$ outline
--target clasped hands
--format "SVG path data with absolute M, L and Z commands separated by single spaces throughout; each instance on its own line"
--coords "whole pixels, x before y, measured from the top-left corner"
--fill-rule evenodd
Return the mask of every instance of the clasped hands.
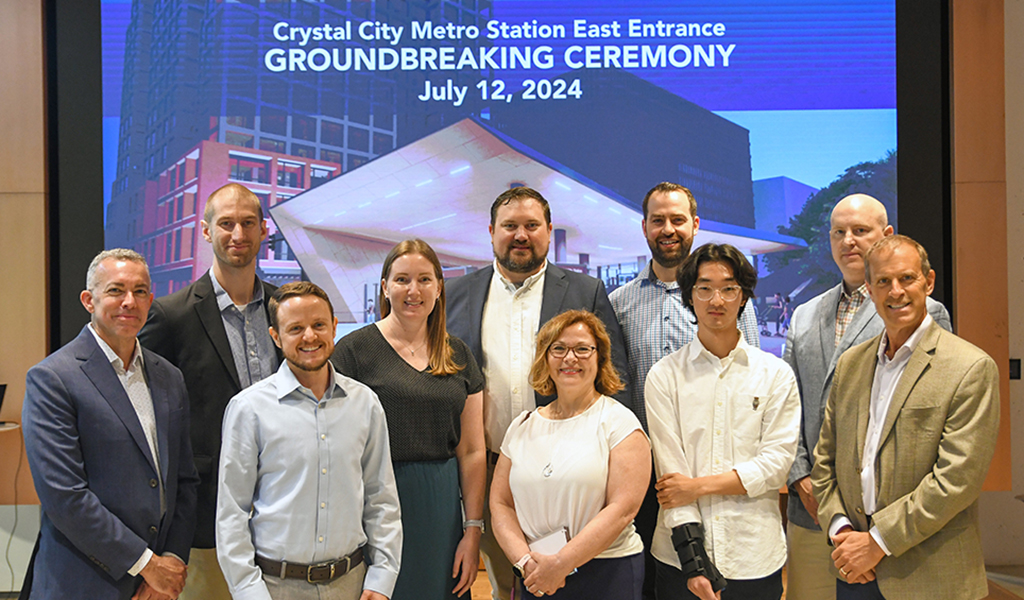
M 172 600 L 178 597 L 184 587 L 187 576 L 187 567 L 178 557 L 153 555 L 139 574 L 143 577 L 143 581 L 132 597 L 132 600 Z
M 850 526 L 843 526 L 832 538 L 835 549 L 831 555 L 835 565 L 848 583 L 865 584 L 875 579 L 875 568 L 886 554 L 869 533 L 854 531 Z
M 549 555 L 531 552 L 531 558 L 523 567 L 525 576 L 523 582 L 525 587 L 531 594 L 540 596 L 553 594 L 559 589 L 565 586 L 566 578 L 573 570 L 561 560 L 558 555 Z

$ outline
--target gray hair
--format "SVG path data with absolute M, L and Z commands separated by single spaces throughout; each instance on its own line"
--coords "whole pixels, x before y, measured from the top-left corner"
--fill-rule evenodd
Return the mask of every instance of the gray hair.
M 94 257 L 88 268 L 86 278 L 86 291 L 95 292 L 99 284 L 97 273 L 97 269 L 102 262 L 108 259 L 133 262 L 139 263 L 146 268 L 148 277 L 148 265 L 144 257 L 134 250 L 122 248 L 115 248 L 102 251 Z

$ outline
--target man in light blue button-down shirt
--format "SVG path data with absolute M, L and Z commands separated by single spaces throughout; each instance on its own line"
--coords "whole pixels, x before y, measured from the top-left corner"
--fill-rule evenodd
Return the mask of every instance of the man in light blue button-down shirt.
M 297 282 L 280 287 L 270 300 L 271 335 L 286 359 L 276 374 L 244 390 L 230 401 L 223 420 L 216 531 L 217 556 L 234 599 L 284 600 L 303 599 L 385 600 L 391 595 L 398 573 L 402 539 L 399 504 L 392 468 L 385 417 L 376 395 L 366 386 L 337 373 L 329 363 L 337 322 L 327 295 L 313 283 Z

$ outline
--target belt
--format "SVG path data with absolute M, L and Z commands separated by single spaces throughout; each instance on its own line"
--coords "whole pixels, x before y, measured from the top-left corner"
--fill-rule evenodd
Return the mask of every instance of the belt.
M 340 559 L 311 565 L 272 560 L 256 555 L 255 563 L 261 570 L 269 575 L 279 577 L 283 579 L 304 579 L 310 583 L 326 582 L 346 575 L 349 571 L 363 562 L 364 556 L 361 547 L 349 555 Z

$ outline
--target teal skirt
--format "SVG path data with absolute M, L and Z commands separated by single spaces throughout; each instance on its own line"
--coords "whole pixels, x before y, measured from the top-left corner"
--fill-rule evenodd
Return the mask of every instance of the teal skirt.
M 462 513 L 457 459 L 453 458 L 442 461 L 397 462 L 393 465 L 402 512 L 403 542 L 400 570 L 392 600 L 437 600 L 458 598 L 451 592 L 458 580 L 451 577 L 455 552 L 462 537 Z

